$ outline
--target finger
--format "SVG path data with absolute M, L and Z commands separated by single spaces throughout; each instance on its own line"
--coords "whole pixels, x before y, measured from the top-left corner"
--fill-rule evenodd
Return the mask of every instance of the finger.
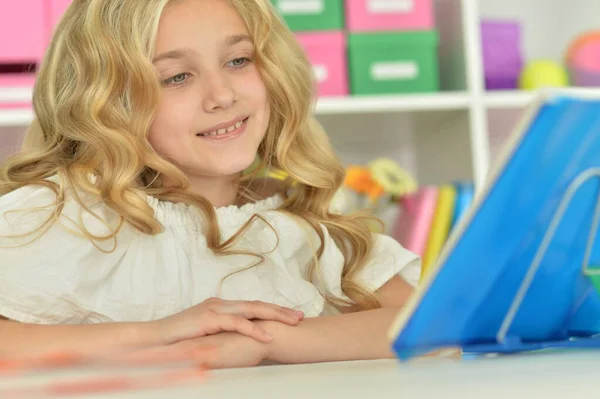
M 239 315 L 245 317 L 236 306 L 242 306 L 250 303 L 272 308 L 278 311 L 288 315 L 291 317 L 291 322 L 295 324 L 295 319 L 303 320 L 305 316 L 304 312 L 295 310 L 290 308 L 284 307 L 278 305 L 257 300 L 253 301 L 240 301 L 213 299 L 208 300 L 211 302 L 211 310 L 220 313 L 226 313 Z M 267 320 L 274 320 L 270 316 Z M 252 318 L 251 316 L 246 318 Z M 277 319 L 279 321 L 283 320 Z
M 221 331 L 232 332 L 236 332 L 254 339 L 260 342 L 268 343 L 272 341 L 273 336 L 256 324 L 246 318 L 229 314 L 219 314 L 214 319 L 217 328 Z
M 221 313 L 233 314 L 250 320 L 255 319 L 277 321 L 292 325 L 296 325 L 300 322 L 300 317 L 298 313 L 289 309 L 285 309 L 275 305 L 267 304 L 260 302 L 240 302 L 226 305 L 222 308 Z
M 300 320 L 304 319 L 304 312 L 297 310 L 292 309 L 287 307 L 283 307 L 275 304 L 263 302 L 261 301 L 253 301 L 253 303 L 261 304 L 262 305 L 269 306 L 287 313 L 293 317 L 296 317 L 300 319 Z

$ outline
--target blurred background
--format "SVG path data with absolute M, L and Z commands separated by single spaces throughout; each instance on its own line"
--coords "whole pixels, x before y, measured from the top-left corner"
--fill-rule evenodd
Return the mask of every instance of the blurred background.
M 600 86 L 600 0 L 271 0 L 297 37 L 313 64 L 319 95 L 315 113 L 327 130 L 338 153 L 348 168 L 348 178 L 334 205 L 341 213 L 370 206 L 384 221 L 386 230 L 409 248 L 425 257 L 425 264 L 433 262 L 449 233 L 485 182 L 490 169 L 525 109 L 534 100 L 535 90 L 543 87 Z M 53 28 L 72 0 L 0 0 L 0 159 L 19 147 L 26 125 L 31 121 L 31 88 L 35 78 L 35 66 L 39 63 Z

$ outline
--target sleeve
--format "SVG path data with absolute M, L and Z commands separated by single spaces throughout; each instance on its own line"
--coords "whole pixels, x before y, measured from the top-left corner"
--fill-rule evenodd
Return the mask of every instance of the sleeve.
M 372 292 L 376 291 L 396 275 L 400 276 L 408 283 L 414 287 L 419 283 L 421 270 L 421 260 L 419 256 L 407 250 L 391 237 L 380 234 L 373 234 L 373 241 L 374 245 L 369 259 L 358 274 L 357 282 Z M 341 276 L 343 269 L 344 259 L 343 255 L 329 234 L 325 232 L 324 251 L 320 261 L 320 269 L 312 282 L 326 292 L 338 298 L 347 299 L 341 288 Z
M 401 276 L 405 281 L 414 287 L 419 283 L 421 271 L 421 260 L 419 256 L 406 249 L 393 238 L 385 235 L 374 234 L 374 246 L 372 250 L 370 258 L 365 266 L 361 271 L 359 278 L 360 282 L 373 291 L 380 288 L 393 277 L 397 275 Z
M 80 323 L 84 320 L 88 322 L 106 322 L 106 318 L 87 309 L 80 300 L 81 287 L 76 287 L 76 282 L 87 273 L 81 265 L 92 263 L 99 268 L 110 267 L 110 259 L 101 258 L 102 252 L 115 244 L 109 240 L 93 242 L 84 235 L 79 233 L 78 225 L 84 225 L 90 233 L 101 235 L 108 232 L 110 223 L 86 212 L 80 212 L 83 208 L 73 200 L 67 200 L 60 216 L 54 222 L 51 218 L 55 212 L 56 195 L 50 188 L 38 186 L 27 186 L 0 197 L 0 315 L 19 322 L 39 324 Z M 112 261 L 119 254 L 114 252 L 111 256 Z

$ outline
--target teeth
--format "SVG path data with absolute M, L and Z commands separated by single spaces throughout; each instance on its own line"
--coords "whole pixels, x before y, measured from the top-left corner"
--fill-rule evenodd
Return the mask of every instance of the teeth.
M 226 133 L 230 133 L 237 129 L 243 125 L 244 121 L 240 121 L 227 128 L 217 129 L 219 130 L 208 133 L 198 134 L 201 136 L 212 136 L 221 135 Z

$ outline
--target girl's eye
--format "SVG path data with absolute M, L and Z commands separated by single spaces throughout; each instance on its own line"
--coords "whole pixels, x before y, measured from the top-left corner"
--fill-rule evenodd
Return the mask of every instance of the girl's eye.
M 242 68 L 246 66 L 250 61 L 248 58 L 244 57 L 240 58 L 237 58 L 229 62 L 230 65 L 235 68 Z
M 166 86 L 175 85 L 180 85 L 184 83 L 186 81 L 190 74 L 188 73 L 179 73 L 165 80 L 163 80 L 162 84 Z

